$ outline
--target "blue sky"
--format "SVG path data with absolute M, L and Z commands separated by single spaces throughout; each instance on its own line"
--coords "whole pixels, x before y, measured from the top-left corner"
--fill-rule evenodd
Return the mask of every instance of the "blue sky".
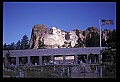
M 3 2 L 3 45 L 4 43 L 11 44 L 12 42 L 16 42 L 15 43 L 19 40 L 21 40 L 24 35 L 26 34 L 30 40 L 32 29 L 32 27 L 36 24 L 43 24 L 49 28 L 55 26 L 60 29 L 67 31 L 69 31 L 75 29 L 86 30 L 88 27 L 93 26 L 99 28 L 99 18 L 106 19 L 111 19 L 114 21 L 114 25 L 108 25 L 102 26 L 102 29 L 106 29 L 104 28 L 111 29 L 116 29 L 116 2 Z

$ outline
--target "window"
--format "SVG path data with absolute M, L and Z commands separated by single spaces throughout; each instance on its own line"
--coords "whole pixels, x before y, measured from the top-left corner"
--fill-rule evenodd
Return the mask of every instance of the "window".
M 63 60 L 63 57 L 54 57 L 54 60 Z
M 65 56 L 65 59 L 68 60 L 74 59 L 74 56 Z

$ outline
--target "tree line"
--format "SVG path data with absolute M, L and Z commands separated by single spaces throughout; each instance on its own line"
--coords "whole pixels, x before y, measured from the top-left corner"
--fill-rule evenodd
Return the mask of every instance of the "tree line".
M 82 38 L 78 38 L 77 43 L 74 47 L 76 48 L 83 47 L 99 47 L 100 46 L 100 38 L 98 37 L 100 37 L 98 33 L 96 32 L 93 32 L 89 33 L 86 37 L 86 39 L 82 40 L 80 39 Z M 28 38 L 27 35 L 24 35 L 21 40 L 22 41 L 18 40 L 19 41 L 15 44 L 13 41 L 12 43 L 8 45 L 5 43 L 3 46 L 3 50 L 16 50 L 25 49 L 29 49 L 29 45 L 30 43 Z M 110 47 L 115 49 L 116 47 L 116 30 L 114 29 L 113 31 L 108 34 L 108 36 L 109 36 L 107 40 L 105 42 L 105 39 L 103 39 L 101 40 L 102 42 L 102 47 Z M 42 49 L 46 47 L 45 46 L 44 42 L 42 42 L 39 38 L 38 43 L 38 49 Z M 71 48 L 71 43 L 67 46 Z M 33 44 L 33 48 L 34 46 L 36 44 Z
M 75 44 L 75 47 L 85 47 L 83 46 L 88 47 L 99 47 L 100 45 L 100 35 L 96 32 L 92 32 L 87 35 L 85 40 L 81 40 L 81 38 L 78 38 L 77 43 L 79 44 Z M 109 36 L 107 40 L 103 39 L 101 39 L 102 43 L 101 41 L 102 47 L 110 47 L 114 49 L 116 48 L 116 30 L 114 29 L 113 31 L 108 34 L 108 36 Z
M 29 40 L 27 36 L 28 35 L 24 35 L 21 40 L 18 40 L 16 44 L 13 42 L 12 43 L 7 45 L 6 42 L 3 46 L 3 50 L 16 50 L 25 49 L 29 49 Z
M 6 42 L 3 46 L 3 50 L 18 50 L 29 49 L 30 40 L 29 40 L 27 35 L 24 35 L 21 40 L 18 40 L 16 44 L 13 42 L 10 44 L 6 44 Z M 38 49 L 40 49 L 44 48 L 45 45 L 44 42 L 42 42 L 39 38 L 38 43 Z M 34 46 L 34 45 L 33 44 L 33 46 Z

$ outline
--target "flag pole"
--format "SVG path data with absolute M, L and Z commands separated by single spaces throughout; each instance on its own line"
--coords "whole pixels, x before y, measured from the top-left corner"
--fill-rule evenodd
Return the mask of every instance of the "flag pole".
M 100 77 L 102 77 L 102 65 L 101 67 L 102 61 L 102 55 L 101 51 L 102 51 L 101 38 L 101 19 L 99 19 L 100 32 L 100 53 L 99 58 L 100 70 Z
M 99 19 L 99 23 L 100 29 L 100 50 L 101 48 L 101 19 Z

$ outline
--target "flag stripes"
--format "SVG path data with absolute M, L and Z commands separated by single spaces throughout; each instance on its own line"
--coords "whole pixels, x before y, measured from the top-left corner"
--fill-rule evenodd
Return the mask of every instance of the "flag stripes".
M 114 25 L 113 20 L 107 20 L 101 19 L 102 23 L 102 25 L 113 25 L 113 23 Z

